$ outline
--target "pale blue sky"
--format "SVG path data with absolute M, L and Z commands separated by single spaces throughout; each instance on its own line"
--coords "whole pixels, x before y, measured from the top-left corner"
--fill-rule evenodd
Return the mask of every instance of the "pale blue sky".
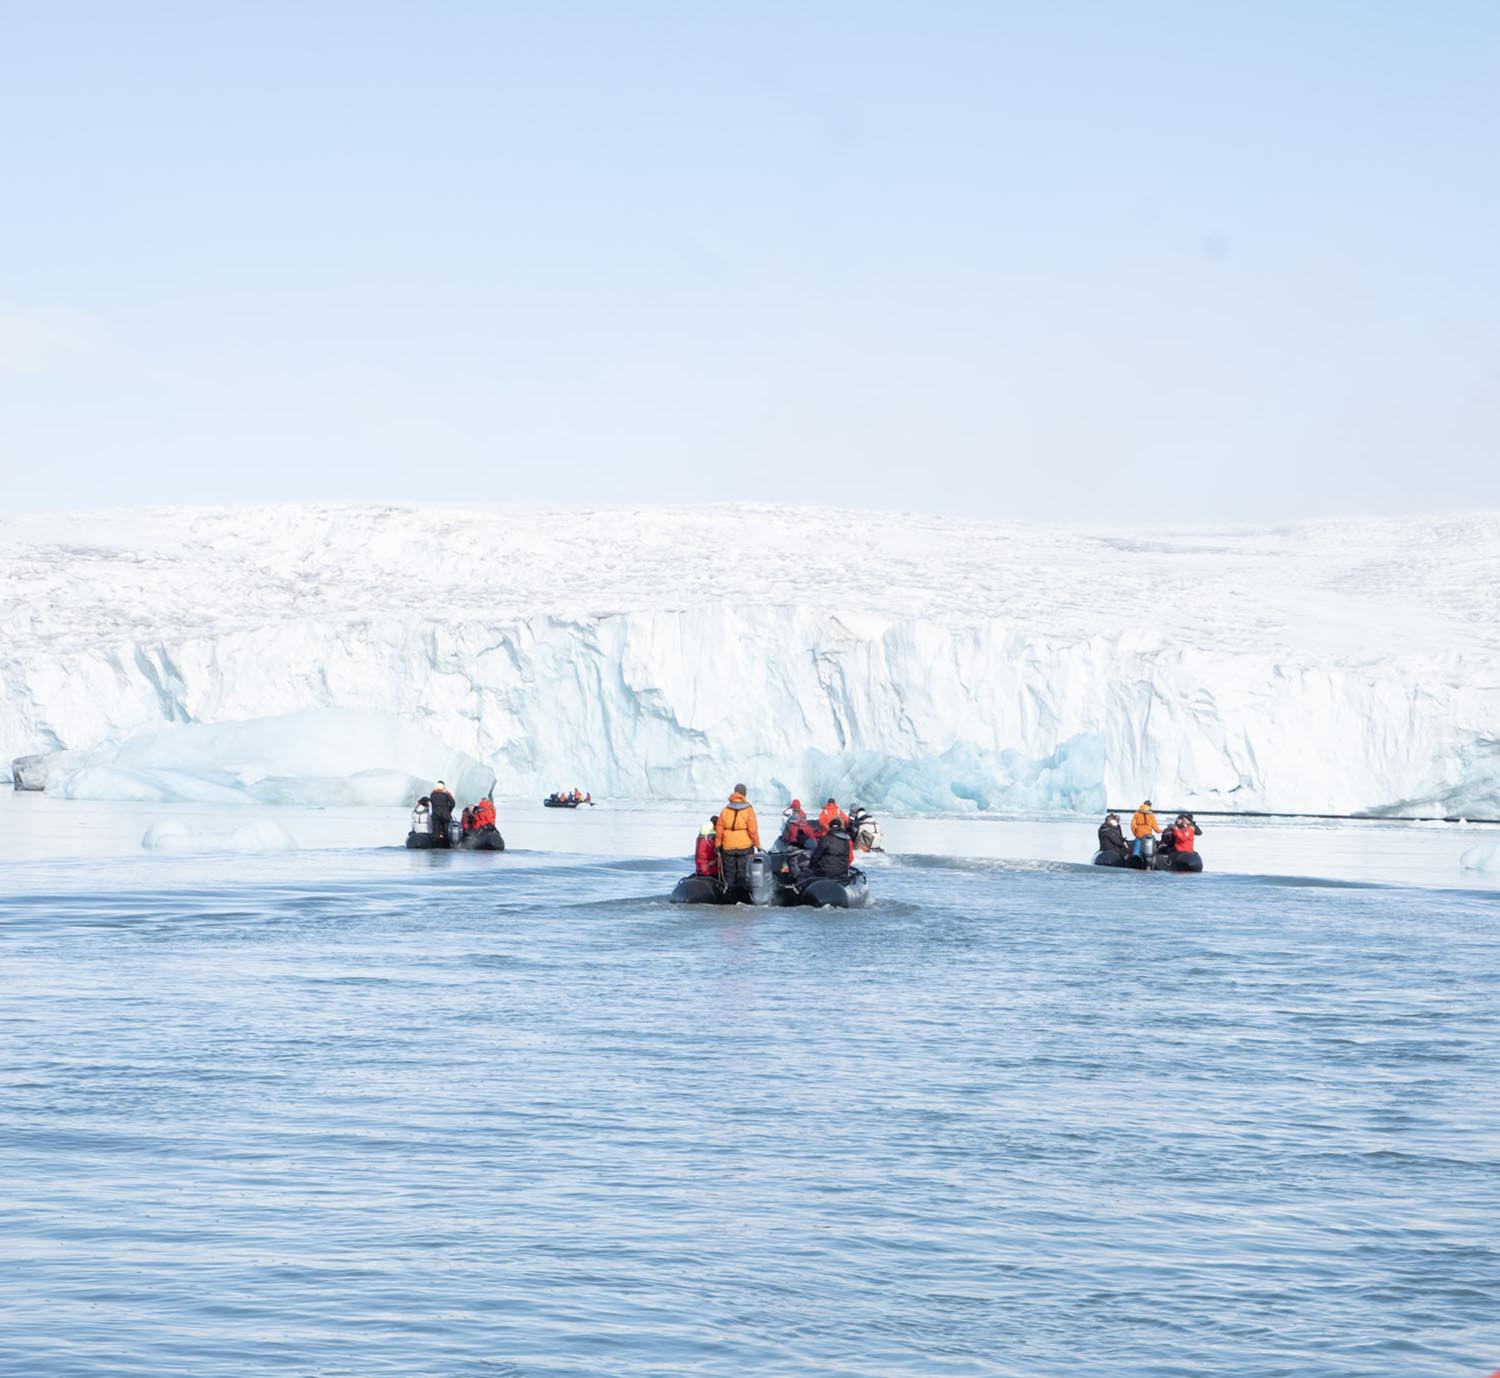
M 1018 517 L 1253 519 L 1500 503 L 1500 4 L 1102 4 L 68 4 L 0 4 L 0 460 L 10 509 L 175 501 L 458 499 L 558 502 L 769 498 Z

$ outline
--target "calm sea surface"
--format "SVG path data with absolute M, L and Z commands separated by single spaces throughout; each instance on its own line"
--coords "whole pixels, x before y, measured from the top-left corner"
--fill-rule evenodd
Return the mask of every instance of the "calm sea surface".
M 868 912 L 680 909 L 664 902 L 681 863 L 523 850 L 487 857 L 350 847 L 272 855 L 6 861 L 0 880 L 0 1371 L 7 1375 L 605 1376 L 610 1375 L 1428 1375 L 1482 1378 L 1500 1363 L 1500 898 L 1493 890 L 1133 874 L 914 854 L 876 859 Z

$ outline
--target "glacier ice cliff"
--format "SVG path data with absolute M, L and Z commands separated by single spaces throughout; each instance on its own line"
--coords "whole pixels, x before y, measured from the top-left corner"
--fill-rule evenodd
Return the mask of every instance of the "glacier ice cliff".
M 226 804 L 381 805 L 409 804 L 442 779 L 457 798 L 472 802 L 489 792 L 495 780 L 491 769 L 413 722 L 369 710 L 328 707 L 270 717 L 215 723 L 179 723 L 84 751 L 62 751 L 16 762 L 21 783 L 69 798 Z
M 507 796 L 581 785 L 600 796 L 719 798 L 738 777 L 758 790 L 914 809 L 1093 810 L 1150 796 L 1169 806 L 1300 812 L 1500 814 L 1500 519 L 1490 514 L 1143 533 L 774 508 L 597 510 L 304 507 L 154 510 L 12 518 L 0 524 L 0 748 L 7 757 L 84 751 L 31 768 L 91 793 L 87 769 L 173 769 L 136 740 L 172 725 L 296 718 L 310 710 L 369 711 L 419 728 L 435 745 L 493 771 Z M 445 770 L 365 756 L 305 768 L 311 786 L 267 769 L 286 798 L 351 797 L 339 777 L 382 768 L 435 776 Z M 176 765 L 207 780 L 223 763 L 210 751 Z

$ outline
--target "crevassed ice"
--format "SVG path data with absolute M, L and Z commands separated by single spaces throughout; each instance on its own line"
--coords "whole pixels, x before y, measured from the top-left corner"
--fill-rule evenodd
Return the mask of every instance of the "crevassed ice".
M 445 752 L 482 763 L 508 795 L 580 786 L 599 796 L 720 798 L 731 783 L 915 809 L 1086 809 L 1139 802 L 1277 811 L 1500 815 L 1500 517 L 1491 514 L 1150 533 L 770 508 L 651 509 L 557 512 L 496 509 L 311 507 L 103 513 L 0 521 L 0 637 L 0 743 L 7 757 L 78 749 L 88 761 L 51 759 L 31 775 L 69 772 L 74 793 L 109 790 L 144 796 L 389 802 L 459 772 Z M 279 752 L 247 776 L 228 753 L 168 759 L 135 743 L 166 724 L 274 720 L 303 749 L 311 739 L 293 720 L 307 709 L 370 712 L 427 734 L 421 760 L 353 749 L 346 732 L 328 738 L 342 753 Z

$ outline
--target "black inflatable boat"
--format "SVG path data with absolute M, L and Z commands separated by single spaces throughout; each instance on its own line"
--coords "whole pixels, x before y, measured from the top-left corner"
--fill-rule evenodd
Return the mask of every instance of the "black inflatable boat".
M 843 908 L 863 908 L 869 903 L 868 883 L 864 872 L 851 866 L 847 877 L 842 880 L 813 874 L 807 869 L 811 850 L 788 843 L 784 832 L 767 855 L 775 886 L 774 903 L 785 906 L 796 905 L 828 906 Z
M 800 884 L 794 883 L 782 884 L 778 878 L 776 902 L 783 905 L 806 905 L 845 908 L 864 908 L 869 902 L 868 882 L 864 872 L 852 867 L 846 880 L 817 876 L 804 879 Z
M 1122 855 L 1115 851 L 1097 851 L 1093 858 L 1093 865 L 1125 869 L 1167 871 L 1179 873 L 1201 873 L 1203 869 L 1202 856 L 1197 852 L 1161 851 L 1153 845 L 1147 848 L 1144 855 L 1138 856 L 1131 854 Z
M 486 824 L 481 827 L 463 835 L 458 845 L 460 850 L 477 851 L 505 851 L 505 845 L 503 837 L 494 824 Z
M 688 875 L 678 881 L 670 896 L 672 903 L 725 905 L 741 903 L 762 906 L 772 903 L 775 887 L 764 854 L 756 853 L 748 860 L 748 883 L 742 886 L 724 887 L 716 876 Z

